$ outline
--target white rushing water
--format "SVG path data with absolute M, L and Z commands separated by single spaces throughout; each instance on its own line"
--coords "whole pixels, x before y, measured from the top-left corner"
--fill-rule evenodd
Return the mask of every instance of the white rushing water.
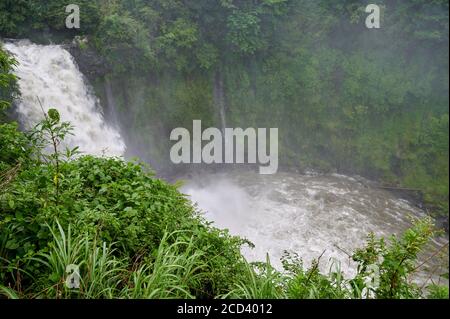
M 65 141 L 72 147 L 79 146 L 81 152 L 93 155 L 122 156 L 125 150 L 125 145 L 120 134 L 117 130 L 106 123 L 102 115 L 98 100 L 91 91 L 70 53 L 59 45 L 36 45 L 27 40 L 23 40 L 11 43 L 6 43 L 4 47 L 14 55 L 19 64 L 15 70 L 18 80 L 21 96 L 16 109 L 19 115 L 19 119 L 26 129 L 30 129 L 40 121 L 44 116 L 39 104 L 40 100 L 46 112 L 49 108 L 56 108 L 61 116 L 61 120 L 70 122 L 74 127 L 73 136 L 68 136 Z
M 229 229 L 232 234 L 247 238 L 256 245 L 254 249 L 244 248 L 243 253 L 249 261 L 265 261 L 267 252 L 271 259 L 271 263 L 280 269 L 281 265 L 280 260 L 285 250 L 296 253 L 304 260 L 306 267 L 323 253 L 321 260 L 321 270 L 326 273 L 336 260 L 346 275 L 355 274 L 356 266 L 348 257 L 355 249 L 363 246 L 368 234 L 372 232 L 379 236 L 387 237 L 393 234 L 400 234 L 412 225 L 408 216 L 423 218 L 425 213 L 404 200 L 398 198 L 386 191 L 373 187 L 370 182 L 362 179 L 338 175 L 322 176 L 279 173 L 274 175 L 261 175 L 250 172 L 228 172 L 228 173 L 189 177 L 182 191 L 190 196 L 203 212 L 206 219 L 214 222 L 215 227 Z M 432 252 L 446 242 L 446 238 L 436 239 L 427 250 Z M 421 272 L 416 278 L 427 279 L 428 273 Z M 431 260 L 426 267 L 432 270 L 435 266 Z

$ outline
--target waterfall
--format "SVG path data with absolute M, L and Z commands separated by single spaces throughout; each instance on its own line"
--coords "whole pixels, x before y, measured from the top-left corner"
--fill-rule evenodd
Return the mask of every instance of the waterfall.
M 16 41 L 4 44 L 5 49 L 14 55 L 19 64 L 15 70 L 21 95 L 16 104 L 16 109 L 19 116 L 19 120 L 25 129 L 30 129 L 44 117 L 39 101 L 40 100 L 45 111 L 51 108 L 57 109 L 61 116 L 61 120 L 70 122 L 74 127 L 73 136 L 68 136 L 65 142 L 71 147 L 78 146 L 80 151 L 86 154 L 112 156 L 122 156 L 125 151 L 125 145 L 120 134 L 116 129 L 105 122 L 99 102 L 88 85 L 70 53 L 61 46 L 57 45 L 40 45 L 34 44 L 27 40 Z
M 214 103 L 218 111 L 221 127 L 222 125 L 222 132 L 224 132 L 226 127 L 226 109 L 225 111 L 226 105 L 225 98 L 224 85 L 222 75 L 220 70 L 216 72 L 214 80 L 214 89 L 213 93 Z

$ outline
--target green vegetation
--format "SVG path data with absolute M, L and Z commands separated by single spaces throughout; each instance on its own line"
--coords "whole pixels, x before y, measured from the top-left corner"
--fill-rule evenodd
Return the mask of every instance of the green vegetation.
M 422 190 L 428 209 L 437 214 L 448 215 L 449 172 L 448 167 L 448 86 L 448 2 L 443 0 L 431 1 L 416 0 L 412 1 L 384 0 L 378 2 L 382 9 L 381 29 L 368 29 L 364 26 L 366 1 L 357 0 L 330 1 L 288 0 L 203 0 L 189 1 L 167 0 L 73 0 L 81 9 L 81 30 L 68 30 L 64 28 L 66 2 L 61 0 L 50 1 L 40 0 L 27 1 L 5 0 L 0 5 L 0 37 L 29 37 L 43 42 L 42 32 L 57 41 L 72 40 L 74 35 L 81 36 L 80 51 L 92 50 L 105 60 L 104 71 L 90 75 L 100 97 L 104 95 L 105 85 L 111 86 L 121 124 L 126 130 L 130 155 L 139 156 L 160 171 L 170 171 L 167 138 L 174 127 L 189 127 L 193 118 L 202 120 L 205 125 L 220 126 L 218 107 L 222 105 L 226 108 L 227 124 L 231 127 L 279 127 L 281 140 L 280 162 L 283 167 L 307 168 L 363 175 L 390 185 Z
M 213 227 L 201 218 L 196 209 L 176 188 L 154 177 L 151 171 L 143 165 L 112 158 L 72 157 L 78 150 L 62 150 L 60 142 L 71 132 L 71 125 L 60 121 L 58 110 L 50 109 L 42 122 L 38 124 L 30 134 L 20 133 L 14 124 L 4 123 L 0 126 L 2 142 L 0 150 L 1 184 L 0 203 L 0 294 L 7 298 L 336 298 L 421 298 L 428 294 L 434 298 L 448 298 L 448 288 L 432 285 L 427 289 L 421 289 L 409 280 L 418 268 L 417 255 L 435 233 L 430 219 L 420 220 L 400 238 L 393 237 L 388 244 L 369 235 L 367 246 L 354 253 L 353 259 L 359 265 L 357 276 L 346 280 L 338 267 L 333 267 L 327 275 L 319 273 L 320 258 L 307 269 L 297 256 L 287 255 L 283 260 L 284 272 L 275 270 L 268 259 L 265 263 L 248 264 L 240 253 L 240 247 L 248 242 Z M 70 278 L 68 265 L 78 265 L 79 289 L 68 288 L 67 283 Z M 369 268 L 375 265 L 379 270 L 378 285 L 371 285 Z M 2 63 L 7 75 L 12 62 L 2 53 Z M 11 86 L 14 82 L 3 82 L 2 87 Z

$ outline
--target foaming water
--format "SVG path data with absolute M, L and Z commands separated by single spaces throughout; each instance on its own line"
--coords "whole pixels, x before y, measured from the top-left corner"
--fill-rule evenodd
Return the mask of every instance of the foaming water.
M 68 136 L 66 141 L 71 147 L 78 146 L 83 153 L 95 155 L 122 156 L 125 150 L 125 145 L 120 134 L 117 130 L 106 123 L 100 111 L 98 100 L 91 92 L 77 66 L 69 52 L 59 45 L 36 45 L 27 40 L 12 43 L 7 43 L 3 46 L 14 55 L 19 64 L 15 70 L 18 80 L 21 96 L 16 109 L 19 115 L 19 119 L 26 129 L 30 129 L 40 121 L 44 116 L 38 101 L 40 100 L 45 111 L 53 107 L 60 112 L 62 121 L 69 121 L 74 127 L 74 136 Z
M 411 226 L 410 217 L 424 217 L 425 213 L 404 200 L 396 198 L 389 192 L 372 187 L 368 181 L 339 175 L 322 176 L 314 175 L 292 175 L 281 173 L 273 175 L 261 175 L 249 172 L 240 172 L 193 177 L 187 181 L 182 191 L 190 196 L 203 212 L 206 219 L 214 222 L 216 227 L 229 229 L 232 234 L 247 238 L 255 244 L 255 249 L 244 248 L 243 253 L 249 261 L 264 261 L 267 253 L 276 267 L 281 268 L 280 260 L 284 251 L 296 252 L 303 259 L 306 265 L 323 253 L 321 261 L 322 271 L 327 271 L 332 264 L 336 265 L 335 260 L 339 262 L 342 270 L 348 275 L 354 274 L 356 265 L 349 258 L 355 249 L 363 246 L 368 234 L 372 232 L 379 236 L 388 236 L 401 233 Z M 438 239 L 431 245 L 435 247 L 444 243 L 447 239 Z

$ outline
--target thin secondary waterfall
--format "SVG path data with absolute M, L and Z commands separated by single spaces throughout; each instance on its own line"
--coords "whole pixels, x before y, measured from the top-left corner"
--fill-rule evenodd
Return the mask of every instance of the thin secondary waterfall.
M 36 45 L 27 40 L 22 40 L 16 42 L 6 43 L 5 48 L 14 55 L 19 64 L 15 70 L 21 94 L 16 109 L 19 115 L 19 119 L 26 129 L 30 129 L 44 117 L 39 100 L 46 112 L 49 108 L 55 108 L 60 112 L 62 120 L 70 122 L 74 127 L 74 135 L 67 137 L 66 141 L 71 147 L 78 146 L 81 152 L 94 155 L 121 156 L 125 153 L 125 145 L 119 131 L 105 122 L 97 99 L 90 89 L 69 52 L 59 45 Z
M 226 107 L 224 87 L 222 75 L 220 70 L 216 72 L 214 80 L 214 93 L 213 91 L 214 103 L 218 111 L 219 116 L 222 129 L 223 133 L 226 127 L 226 111 L 225 109 Z

